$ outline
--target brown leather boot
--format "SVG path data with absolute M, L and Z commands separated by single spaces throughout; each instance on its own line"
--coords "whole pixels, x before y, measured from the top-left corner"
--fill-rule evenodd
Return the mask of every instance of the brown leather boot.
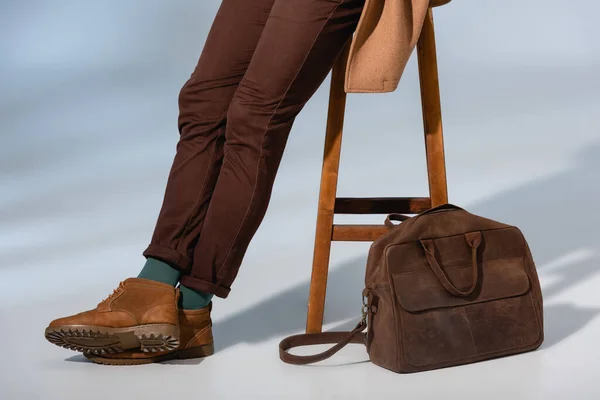
M 50 342 L 62 347 L 86 353 L 101 354 L 116 353 L 133 348 L 137 348 L 144 352 L 161 352 L 176 349 L 179 345 L 178 306 L 179 290 L 167 284 L 139 278 L 130 278 L 121 283 L 117 289 L 106 299 L 99 304 L 96 309 L 52 321 L 45 332 L 45 336 Z
M 126 351 L 121 353 L 100 355 L 90 354 L 85 354 L 85 357 L 96 363 L 108 365 L 134 365 L 155 363 L 173 359 L 187 359 L 204 357 L 214 354 L 214 348 L 210 314 L 212 303 L 208 307 L 197 310 L 181 310 L 179 314 L 179 321 L 181 332 L 181 347 L 177 350 L 160 353 L 147 353 L 140 351 Z

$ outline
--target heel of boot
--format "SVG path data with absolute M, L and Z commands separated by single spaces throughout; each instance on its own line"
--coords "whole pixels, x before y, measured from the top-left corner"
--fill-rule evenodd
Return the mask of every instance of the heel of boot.
M 182 359 L 203 358 L 214 354 L 214 342 L 211 342 L 208 344 L 200 346 L 196 346 L 191 348 L 178 351 L 177 358 Z
M 140 349 L 144 352 L 166 352 L 176 350 L 179 346 L 179 329 L 176 325 L 157 324 L 155 325 L 144 325 L 146 326 L 136 328 L 135 333 L 140 342 Z

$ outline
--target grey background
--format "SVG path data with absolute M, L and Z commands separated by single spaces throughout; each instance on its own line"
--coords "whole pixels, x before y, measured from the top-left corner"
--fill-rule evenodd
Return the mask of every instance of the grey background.
M 189 392 L 185 377 L 174 378 L 178 385 L 151 384 L 152 378 L 165 376 L 161 369 L 98 372 L 75 355 L 44 343 L 41 331 L 51 319 L 92 307 L 124 278 L 137 274 L 158 212 L 178 136 L 176 128 L 178 91 L 194 67 L 219 2 L 210 0 L 1 1 L 0 6 L 0 322 L 2 343 L 10 343 L 1 359 L 0 398 L 65 398 L 66 387 L 73 397 L 103 398 L 102 392 L 88 392 L 88 385 L 100 376 L 133 385 L 129 397 L 139 394 L 136 383 L 152 394 Z M 593 351 L 600 330 L 598 284 L 600 170 L 600 50 L 599 3 L 591 0 L 564 1 L 552 0 L 456 0 L 435 12 L 450 194 L 451 201 L 478 213 L 520 226 L 528 237 L 540 271 L 546 302 L 547 339 L 542 351 L 526 357 L 479 365 L 474 371 L 484 371 L 478 380 L 501 398 L 561 398 L 574 391 L 587 400 L 599 392 L 592 373 L 600 367 Z M 219 354 L 200 365 L 177 371 L 183 376 L 210 377 L 213 398 L 236 398 L 236 394 L 298 398 L 338 396 L 353 397 L 365 393 L 364 367 L 370 379 L 382 379 L 390 390 L 419 390 L 423 398 L 438 398 L 440 391 L 475 380 L 459 369 L 427 375 L 437 384 L 423 386 L 422 378 L 390 379 L 375 367 L 355 366 L 352 371 L 316 369 L 322 378 L 282 367 L 273 351 L 279 338 L 303 329 L 310 270 L 328 91 L 327 80 L 296 120 L 267 216 L 251 246 L 229 300 L 216 302 L 215 320 Z M 427 193 L 416 61 L 413 57 L 397 92 L 388 95 L 349 95 L 339 192 L 343 196 L 421 196 Z M 327 327 L 350 327 L 357 315 L 367 244 L 335 244 L 326 318 Z M 280 381 L 272 387 L 243 367 L 262 368 Z M 379 222 L 382 216 L 337 218 L 341 222 Z M 362 378 L 331 386 L 330 379 L 355 373 Z M 513 389 L 493 379 L 496 367 Z M 234 386 L 221 378 L 232 373 L 238 380 Z M 534 375 L 534 380 L 522 380 L 524 370 Z M 555 378 L 576 375 L 567 382 Z

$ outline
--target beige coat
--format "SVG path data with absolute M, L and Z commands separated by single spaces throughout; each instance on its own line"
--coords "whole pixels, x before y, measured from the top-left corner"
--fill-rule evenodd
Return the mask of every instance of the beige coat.
M 378 93 L 391 92 L 396 89 L 408 61 L 417 43 L 429 7 L 446 4 L 451 0 L 366 0 L 364 8 L 351 44 L 345 79 L 345 92 L 350 93 Z

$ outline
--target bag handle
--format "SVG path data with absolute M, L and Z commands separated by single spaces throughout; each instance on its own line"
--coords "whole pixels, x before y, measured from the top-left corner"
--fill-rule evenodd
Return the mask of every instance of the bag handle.
M 397 225 L 392 222 L 393 221 L 401 222 L 410 219 L 410 217 L 406 215 L 402 214 L 393 213 L 393 214 L 388 215 L 384 223 L 387 229 L 391 230 L 397 226 Z
M 398 225 L 392 223 L 392 221 L 402 222 L 407 220 L 411 218 L 410 216 L 396 213 L 391 213 L 393 214 L 388 215 L 385 221 L 385 226 L 390 230 L 391 230 Z M 457 206 L 449 203 L 448 204 L 444 204 L 427 210 L 415 216 L 415 220 L 421 216 L 441 211 L 448 210 L 465 210 Z
M 450 203 L 446 203 L 429 209 L 425 211 L 418 215 L 423 215 L 428 214 L 439 211 L 446 210 L 463 210 L 464 212 L 464 209 L 460 207 Z
M 288 337 L 282 340 L 279 345 L 280 358 L 284 363 L 299 365 L 304 365 L 321 361 L 329 358 L 350 343 L 366 344 L 366 335 L 362 332 L 368 327 L 364 318 L 352 331 L 332 332 L 328 332 L 313 334 L 301 334 Z M 290 354 L 288 350 L 295 347 L 322 344 L 330 344 L 335 343 L 337 344 L 326 351 L 313 355 L 302 356 Z
M 424 215 L 432 214 L 433 213 L 447 210 L 448 211 L 452 210 L 457 211 L 464 211 L 464 209 L 453 204 L 447 203 L 448 204 L 443 204 L 429 209 L 417 215 L 415 218 L 416 219 Z
M 477 259 L 477 251 L 482 239 L 481 231 L 466 233 L 465 237 L 472 250 L 472 269 L 473 281 L 471 287 L 465 291 L 459 290 L 449 279 L 445 272 L 441 268 L 435 257 L 435 247 L 432 239 L 424 239 L 420 241 L 424 249 L 427 260 L 433 272 L 439 281 L 449 293 L 457 297 L 469 297 L 475 290 L 479 280 L 479 271 Z

